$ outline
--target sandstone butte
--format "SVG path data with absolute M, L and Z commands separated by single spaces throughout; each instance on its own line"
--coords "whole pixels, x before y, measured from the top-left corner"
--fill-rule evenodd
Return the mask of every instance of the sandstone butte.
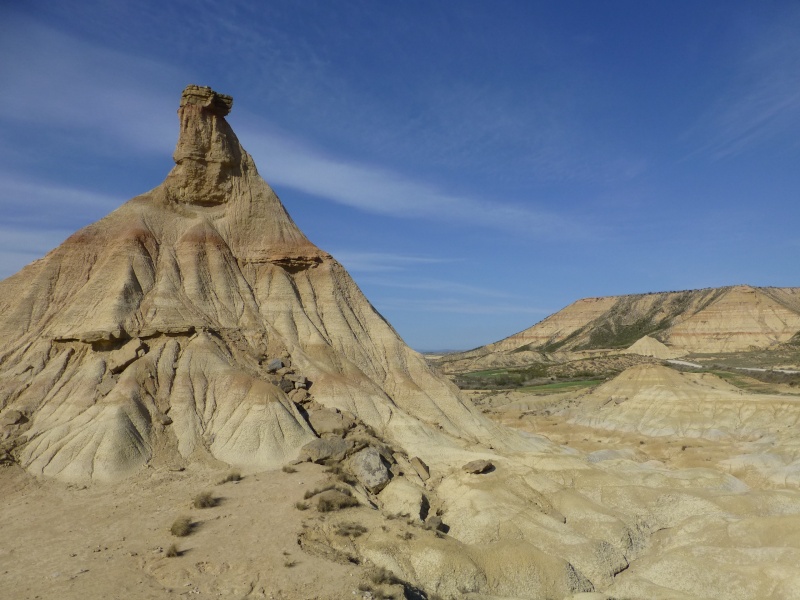
M 192 85 L 183 92 L 174 168 L 159 187 L 133 199 L 0 284 L 0 548 L 2 591 L 12 598 L 162 597 L 333 598 L 352 597 L 597 600 L 610 598 L 772 600 L 800 599 L 800 494 L 792 455 L 779 447 L 797 420 L 795 398 L 771 397 L 759 414 L 758 400 L 731 390 L 720 380 L 675 374 L 665 367 L 639 366 L 594 391 L 583 412 L 570 415 L 583 436 L 624 429 L 643 435 L 679 435 L 681 425 L 699 440 L 727 439 L 729 460 L 678 466 L 615 449 L 592 454 L 490 421 L 404 342 L 374 309 L 339 263 L 301 234 L 226 122 L 232 98 Z M 199 511 L 190 504 L 197 487 L 212 485 L 234 466 L 245 478 L 213 489 L 221 501 Z M 192 533 L 172 552 L 164 551 L 173 519 L 191 510 Z M 748 465 L 769 463 L 773 478 L 747 478 Z M 715 417 L 725 408 L 726 426 L 715 433 Z M 705 401 L 701 411 L 691 410 L 698 393 Z M 669 402 L 682 411 L 673 418 Z

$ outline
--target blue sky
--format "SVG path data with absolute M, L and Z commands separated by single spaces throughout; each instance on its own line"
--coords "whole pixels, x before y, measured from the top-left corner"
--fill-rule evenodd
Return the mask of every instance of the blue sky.
M 373 304 L 416 349 L 463 349 L 495 341 L 529 326 L 578 298 L 738 284 L 800 286 L 800 6 L 797 2 L 677 1 L 450 2 L 140 1 L 31 2 L 0 4 L 0 250 L 0 277 L 6 277 L 55 246 L 75 230 L 102 217 L 124 201 L 159 184 L 172 166 L 180 92 L 189 83 L 208 85 L 235 98 L 230 123 L 303 232 L 347 267 Z

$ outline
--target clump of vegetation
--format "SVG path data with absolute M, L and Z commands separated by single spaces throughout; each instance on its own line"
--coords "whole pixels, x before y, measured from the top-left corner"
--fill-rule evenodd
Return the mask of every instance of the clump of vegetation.
M 214 497 L 211 492 L 203 492 L 194 497 L 193 506 L 198 509 L 215 507 L 218 503 L 218 499 Z
M 287 558 L 284 562 L 284 567 L 288 568 L 292 568 L 298 564 L 295 560 Z
M 282 471 L 289 474 L 296 473 L 297 469 L 290 465 L 285 465 L 282 467 Z
M 330 490 L 337 490 L 347 495 L 352 495 L 349 489 L 336 487 L 338 486 L 332 483 L 322 487 L 311 490 L 307 490 L 304 494 L 304 499 L 309 499 L 317 495 Z
M 219 485 L 231 482 L 237 482 L 242 480 L 243 478 L 238 471 L 233 471 L 226 475 L 226 477 L 219 481 Z
M 183 516 L 176 519 L 171 526 L 170 531 L 174 536 L 183 537 L 190 535 L 193 531 L 194 525 L 190 517 Z
M 366 527 L 358 523 L 352 522 L 342 522 L 336 528 L 335 533 L 338 535 L 353 538 L 359 537 L 368 531 Z
M 301 501 L 297 501 L 294 506 L 297 510 L 301 510 L 302 511 L 307 510 L 310 506 L 306 503 Z
M 177 547 L 176 544 L 171 544 L 167 550 L 166 551 L 165 556 L 169 558 L 176 557 L 180 556 L 180 552 Z
M 317 502 L 317 510 L 320 512 L 330 512 L 352 507 L 359 506 L 358 500 L 349 495 L 343 494 L 337 490 L 335 490 L 326 494 L 320 495 Z

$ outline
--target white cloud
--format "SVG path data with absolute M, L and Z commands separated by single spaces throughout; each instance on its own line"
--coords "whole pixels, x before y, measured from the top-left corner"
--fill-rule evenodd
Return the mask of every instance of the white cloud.
M 371 252 L 345 251 L 332 251 L 331 254 L 351 272 L 375 272 L 398 271 L 406 270 L 411 267 L 427 264 L 437 264 L 453 262 L 451 259 L 413 256 L 407 255 Z
M 715 160 L 737 155 L 755 146 L 779 136 L 788 134 L 795 137 L 800 130 L 800 40 L 796 34 L 800 25 L 800 11 L 795 11 L 743 42 L 742 52 L 734 66 L 736 73 L 730 84 L 708 112 L 703 115 L 701 122 L 690 135 L 704 135 L 708 137 L 697 151 L 709 153 Z
M 371 213 L 407 218 L 420 218 L 485 227 L 516 232 L 530 237 L 548 239 L 572 239 L 589 237 L 593 232 L 580 220 L 551 211 L 532 207 L 500 202 L 493 198 L 477 198 L 452 193 L 430 183 L 415 180 L 386 168 L 327 156 L 286 135 L 273 132 L 260 132 L 252 128 L 240 136 L 244 145 L 253 156 L 263 175 L 268 181 Z
M 457 298 L 409 299 L 383 298 L 375 302 L 381 311 L 408 312 L 420 314 L 430 312 L 491 315 L 514 315 L 518 314 L 549 315 L 553 311 L 519 303 L 514 304 L 499 302 L 491 300 L 484 303 Z
M 3 279 L 15 273 L 31 262 L 41 257 L 64 241 L 73 232 L 61 229 L 40 230 L 11 228 L 0 225 L 0 279 Z
M 181 90 L 163 93 L 187 79 L 175 68 L 163 64 L 96 46 L 21 16 L 6 12 L 0 32 L 0 83 L 6 91 L 3 99 L 5 116 L 0 119 L 35 126 L 55 127 L 72 131 L 86 129 L 86 135 L 121 141 L 127 146 L 146 151 L 170 152 L 176 126 L 174 112 L 176 96 Z

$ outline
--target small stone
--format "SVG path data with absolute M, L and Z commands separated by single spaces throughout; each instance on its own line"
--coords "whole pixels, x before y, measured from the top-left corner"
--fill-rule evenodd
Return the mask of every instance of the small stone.
M 462 469 L 466 472 L 472 474 L 481 474 L 489 472 L 495 468 L 492 462 L 488 460 L 481 459 L 479 460 L 471 461 L 463 466 Z
M 273 359 L 268 363 L 266 368 L 268 372 L 272 373 L 277 371 L 285 366 L 283 361 L 277 358 Z
M 430 477 L 430 472 L 428 466 L 418 457 L 413 457 L 410 461 L 411 466 L 412 466 L 422 480 L 423 481 L 427 481 Z

